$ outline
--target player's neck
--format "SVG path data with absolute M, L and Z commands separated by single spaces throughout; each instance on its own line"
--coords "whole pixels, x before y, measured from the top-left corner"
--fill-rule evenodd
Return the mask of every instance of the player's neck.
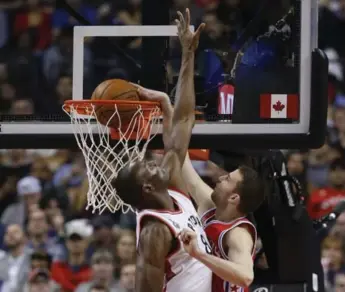
M 161 202 L 163 206 L 163 209 L 171 211 L 175 211 L 175 205 L 173 200 L 169 195 L 167 191 L 166 190 L 166 194 L 163 196 L 161 196 L 162 201 Z
M 147 209 L 165 210 L 170 211 L 175 211 L 175 205 L 173 200 L 169 195 L 167 191 L 163 191 L 154 195 L 154 197 L 155 199 L 148 203 Z
M 224 210 L 222 210 L 219 208 L 217 208 L 215 214 L 216 221 L 217 220 L 224 222 L 230 222 L 235 220 L 241 217 L 243 217 L 243 214 L 235 210 L 233 210 L 229 211 L 226 207 Z

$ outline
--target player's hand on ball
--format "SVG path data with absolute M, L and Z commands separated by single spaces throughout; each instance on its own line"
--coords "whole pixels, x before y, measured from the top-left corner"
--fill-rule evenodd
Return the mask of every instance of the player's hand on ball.
M 201 253 L 202 252 L 199 248 L 197 238 L 197 236 L 195 232 L 189 229 L 183 229 L 179 234 L 179 238 L 183 244 L 185 250 L 190 256 L 195 257 Z
M 188 8 L 186 9 L 185 18 L 183 15 L 179 10 L 177 13 L 179 18 L 175 20 L 178 30 L 178 34 L 181 44 L 183 52 L 184 51 L 193 51 L 193 52 L 197 49 L 199 42 L 200 35 L 202 31 L 205 27 L 205 23 L 200 24 L 200 25 L 194 34 L 190 29 L 190 12 Z
M 131 83 L 137 87 L 138 93 L 140 97 L 141 100 L 156 102 L 160 102 L 164 100 L 169 100 L 169 96 L 166 93 L 154 90 L 148 89 L 139 85 Z

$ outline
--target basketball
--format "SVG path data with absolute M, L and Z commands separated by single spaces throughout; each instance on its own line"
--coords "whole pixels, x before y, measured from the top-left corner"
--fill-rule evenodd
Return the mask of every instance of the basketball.
M 136 87 L 127 81 L 119 79 L 111 79 L 103 82 L 97 86 L 92 95 L 92 100 L 124 100 L 139 101 L 139 96 Z M 132 118 L 136 112 L 136 109 L 129 105 L 127 106 L 121 104 L 121 107 L 117 106 L 119 114 L 114 115 L 115 107 L 112 103 L 111 105 L 96 105 L 95 109 L 95 113 L 98 120 L 101 124 L 114 128 L 118 128 L 120 124 L 119 115 L 121 119 L 121 124 L 125 124 L 131 121 Z

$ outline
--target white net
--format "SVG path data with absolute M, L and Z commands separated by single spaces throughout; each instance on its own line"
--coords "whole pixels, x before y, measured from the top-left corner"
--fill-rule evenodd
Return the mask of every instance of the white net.
M 160 109 L 158 106 L 150 108 L 143 108 L 138 104 L 135 112 L 128 126 L 124 129 L 121 128 L 121 115 L 117 105 L 110 105 L 115 111 L 108 120 L 109 125 L 114 118 L 119 122 L 119 126 L 116 130 L 119 137 L 117 140 L 113 140 L 110 135 L 108 126 L 104 126 L 97 120 L 95 110 L 96 106 L 90 103 L 81 110 L 81 106 L 77 104 L 69 104 L 64 106 L 64 111 L 70 116 L 74 134 L 79 147 L 84 155 L 86 164 L 89 187 L 87 195 L 87 208 L 91 207 L 93 212 L 97 212 L 101 213 L 108 208 L 113 213 L 120 209 L 124 213 L 132 210 L 130 205 L 124 203 L 116 193 L 116 189 L 112 186 L 112 182 L 116 177 L 118 173 L 126 164 L 134 161 L 143 159 L 148 145 L 156 135 L 159 129 L 160 119 Z M 150 119 L 146 118 L 150 115 Z

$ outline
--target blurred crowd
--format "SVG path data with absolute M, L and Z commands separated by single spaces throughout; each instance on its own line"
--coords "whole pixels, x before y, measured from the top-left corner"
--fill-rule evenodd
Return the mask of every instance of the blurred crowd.
M 86 210 L 86 192 L 88 187 L 84 162 L 81 154 L 66 150 L 46 150 L 42 151 L 24 150 L 5 150 L 1 153 L 0 176 L 1 187 L 0 192 L 1 208 L 0 227 L 0 242 L 1 246 L 0 259 L 0 291 L 64 291 L 95 292 L 105 291 L 128 292 L 134 289 L 136 243 L 135 234 L 135 217 L 134 213 L 120 214 L 110 214 L 94 215 Z
M 68 150 L 2 150 L 0 157 L 0 291 L 9 292 L 29 291 L 126 292 L 134 291 L 135 263 L 135 217 L 134 213 L 95 215 L 85 209 L 88 184 L 84 162 L 81 153 Z M 61 114 L 61 106 L 65 100 L 71 98 L 72 88 L 73 27 L 77 22 L 63 10 L 56 7 L 53 0 L 0 0 L 0 113 L 21 115 L 40 114 Z M 311 217 L 317 219 L 329 213 L 338 202 L 345 199 L 345 91 L 344 80 L 345 44 L 345 0 L 320 0 L 319 44 L 329 57 L 329 82 L 328 135 L 326 144 L 318 150 L 286 151 L 289 172 L 300 180 L 306 197 L 306 206 Z M 191 7 L 193 25 L 203 21 L 208 25 L 201 40 L 200 48 L 221 49 L 236 32 L 235 13 L 239 0 L 173 0 L 172 19 L 176 10 Z M 91 90 L 101 81 L 107 78 L 118 78 L 131 79 L 134 74 L 120 55 L 107 45 L 102 45 L 103 39 L 94 38 L 85 41 L 85 67 L 84 77 Z M 140 0 L 107 1 L 91 0 L 66 0 L 92 24 L 117 25 L 135 25 L 141 22 Z M 345 214 L 341 214 L 336 223 L 322 240 L 322 259 L 325 272 L 325 281 L 328 291 L 345 292 Z M 141 38 L 118 40 L 118 45 L 133 57 L 138 57 Z M 171 59 L 168 64 L 169 75 L 178 72 L 178 55 L 176 41 L 171 41 Z M 212 176 L 213 166 L 206 164 L 202 172 Z M 258 263 L 264 267 L 266 262 L 262 257 Z

